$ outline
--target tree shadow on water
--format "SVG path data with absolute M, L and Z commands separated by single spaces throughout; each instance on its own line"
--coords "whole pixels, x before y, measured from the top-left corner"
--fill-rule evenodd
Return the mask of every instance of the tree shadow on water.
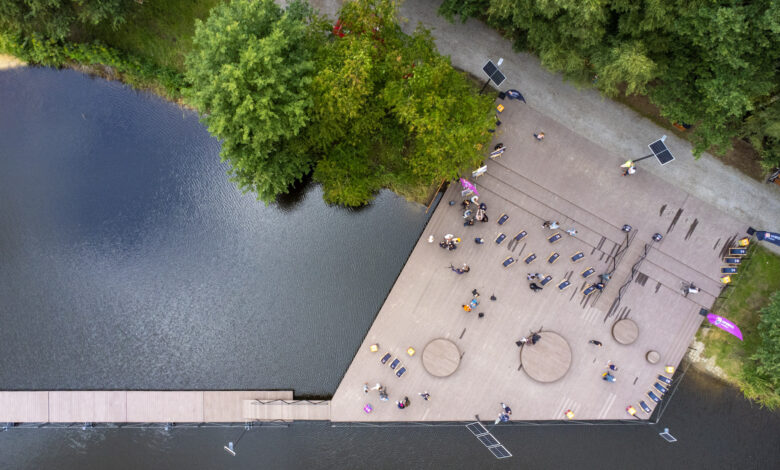
M 276 201 L 277 206 L 284 212 L 291 212 L 299 206 L 301 202 L 305 200 L 307 194 L 314 186 L 312 182 L 311 172 L 290 187 L 288 193 L 277 196 Z

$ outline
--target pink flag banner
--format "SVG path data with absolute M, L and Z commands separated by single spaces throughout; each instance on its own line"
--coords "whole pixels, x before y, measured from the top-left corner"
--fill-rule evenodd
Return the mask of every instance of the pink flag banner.
M 460 182 L 463 188 L 467 189 L 473 192 L 474 194 L 478 196 L 479 194 L 474 184 L 463 178 L 460 178 Z
M 739 328 L 732 322 L 724 317 L 709 313 L 707 316 L 708 321 L 712 324 L 725 331 L 737 337 L 742 341 L 743 337 L 741 332 Z

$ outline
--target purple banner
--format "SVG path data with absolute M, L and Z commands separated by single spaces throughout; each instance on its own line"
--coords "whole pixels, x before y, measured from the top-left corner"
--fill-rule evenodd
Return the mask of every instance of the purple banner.
M 756 235 L 759 241 L 766 241 L 780 246 L 780 233 L 776 233 L 765 231 L 756 231 Z
M 460 178 L 460 182 L 463 188 L 465 188 L 471 190 L 474 194 L 478 196 L 479 194 L 476 188 L 476 186 L 467 180 Z
M 708 321 L 712 324 L 729 333 L 735 336 L 741 340 L 743 340 L 742 334 L 739 328 L 732 322 L 724 317 L 709 313 L 707 316 Z

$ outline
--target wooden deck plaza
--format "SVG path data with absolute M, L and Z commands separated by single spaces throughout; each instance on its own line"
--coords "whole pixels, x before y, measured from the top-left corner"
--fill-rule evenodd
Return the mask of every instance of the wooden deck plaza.
M 503 401 L 513 409 L 512 420 L 562 420 L 570 409 L 578 420 L 630 419 L 625 408 L 643 400 L 652 408 L 657 405 L 646 395 L 666 365 L 678 365 L 702 320 L 700 308 L 709 308 L 720 292 L 719 273 L 722 253 L 747 227 L 641 169 L 646 165 L 659 165 L 653 158 L 640 162 L 636 175 L 622 177 L 619 165 L 626 160 L 516 102 L 508 101 L 496 139 L 508 148 L 504 155 L 488 164 L 487 173 L 476 180 L 481 202 L 486 202 L 490 221 L 465 228 L 459 187 L 451 185 L 428 224 L 331 401 L 331 421 L 456 421 L 497 418 Z M 439 378 L 426 371 L 422 359 L 424 347 L 436 338 L 449 339 L 462 354 L 456 370 L 449 376 Z M 539 382 L 523 370 L 517 340 L 539 330 L 540 342 L 523 348 L 554 348 L 551 353 L 535 354 L 534 372 L 543 374 Z M 628 317 L 639 330 L 631 344 L 620 344 L 611 336 L 614 322 Z M 569 364 L 560 379 L 545 383 L 562 366 L 564 349 L 545 343 L 545 331 L 556 332 L 570 349 Z M 541 292 L 531 292 L 526 276 L 529 272 L 553 276 Z M 585 296 L 582 290 L 598 281 L 599 274 L 615 269 L 604 290 Z M 457 250 L 447 251 L 437 245 L 447 233 L 463 239 Z M 364 383 L 372 387 L 379 382 L 385 387 L 390 400 L 381 402 L 376 391 L 364 392 Z M 610 360 L 618 367 L 613 384 L 602 379 Z M 468 314 L 461 306 L 472 300 L 472 289 L 479 290 L 479 304 Z M 632 326 L 627 322 L 616 329 L 623 342 L 630 340 Z M 702 292 L 683 296 L 682 282 L 694 282 Z M 630 279 L 632 268 L 648 251 L 618 303 L 618 291 Z M 562 226 L 556 231 L 541 227 L 544 220 L 558 220 Z M 472 271 L 459 275 L 448 268 L 466 263 Z M 394 402 L 408 395 L 411 406 L 399 410 Z M 544 130 L 547 139 L 537 143 L 532 134 Z M 660 356 L 654 365 L 646 360 L 651 350 Z M 657 244 L 650 240 L 656 231 L 665 237 Z M 649 152 L 646 148 L 636 148 L 635 159 Z M 626 223 L 634 227 L 628 236 L 620 228 Z M 501 264 L 510 256 L 518 261 L 505 267 Z M 418 396 L 421 391 L 431 393 L 429 402 Z M 551 253 L 559 253 L 558 261 L 547 263 Z M 496 224 L 503 213 L 510 218 L 502 225 Z M 547 240 L 557 232 L 562 236 L 552 244 Z M 580 251 L 585 257 L 575 262 L 570 258 Z M 475 236 L 485 238 L 485 245 L 474 244 Z M 578 232 L 574 238 L 564 230 L 574 227 Z M 528 235 L 517 242 L 514 237 L 524 230 Z M 506 237 L 500 245 L 494 241 L 502 232 Z M 537 257 L 528 265 L 524 262 L 532 253 Z M 557 286 L 566 279 L 570 284 L 562 290 Z M 391 356 L 385 365 L 380 362 L 385 353 Z M 591 339 L 604 343 L 602 347 L 588 343 Z M 639 410 L 638 417 L 646 420 L 650 416 Z M 366 404 L 373 405 L 370 414 L 363 411 Z M 648 144 L 661 136 L 646 136 Z M 675 171 L 673 161 L 663 171 Z

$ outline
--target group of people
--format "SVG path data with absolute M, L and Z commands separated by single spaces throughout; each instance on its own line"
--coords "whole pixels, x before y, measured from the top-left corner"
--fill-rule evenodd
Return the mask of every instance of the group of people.
M 487 207 L 485 203 L 479 203 L 477 195 L 472 198 L 463 200 L 462 205 L 464 209 L 463 218 L 466 219 L 463 226 L 471 226 L 475 224 L 475 221 L 483 222 L 488 222 Z
M 462 307 L 464 311 L 469 312 L 470 312 L 479 305 L 479 294 L 478 292 L 475 288 L 472 292 L 472 298 L 469 302 L 468 304 L 463 304 Z
M 537 273 L 532 274 L 528 272 L 527 279 L 530 282 L 529 287 L 533 292 L 538 292 L 544 289 L 543 287 L 532 281 L 538 280 L 540 281 L 545 278 L 543 274 Z
M 512 413 L 511 409 L 509 406 L 502 402 L 500 406 L 502 410 L 499 414 L 499 415 L 494 424 L 497 424 L 501 422 L 508 422 Z
M 444 240 L 439 243 L 440 247 L 449 251 L 457 249 L 457 245 L 460 243 L 461 239 L 451 234 L 446 234 Z
M 607 371 L 602 374 L 603 381 L 604 380 L 610 382 L 616 382 L 616 377 L 612 374 L 618 370 L 615 364 L 614 364 L 610 361 L 608 361 L 607 366 Z
M 370 391 L 368 390 L 374 391 L 374 390 L 378 391 L 379 397 L 381 401 L 388 401 L 389 398 L 385 388 L 379 383 L 369 389 L 368 385 L 366 382 L 363 389 L 366 394 Z
M 531 345 L 535 345 L 541 338 L 541 336 L 539 332 L 531 332 L 530 337 L 523 337 L 515 343 L 518 347 L 522 347 L 530 342 Z
M 553 230 L 560 228 L 560 222 L 553 220 L 549 221 L 545 221 L 542 225 L 543 228 Z M 574 227 L 564 230 L 570 236 L 574 237 L 579 233 Z

